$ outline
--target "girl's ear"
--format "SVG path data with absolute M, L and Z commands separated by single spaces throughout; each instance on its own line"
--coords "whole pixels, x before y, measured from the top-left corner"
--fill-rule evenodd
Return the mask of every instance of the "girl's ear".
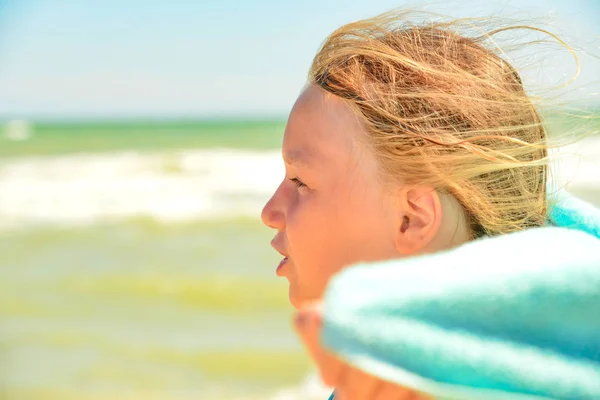
M 428 187 L 413 187 L 401 189 L 398 195 L 399 215 L 395 241 L 396 248 L 401 254 L 408 255 L 415 254 L 423 251 L 436 236 L 440 229 L 442 218 L 442 207 L 439 194 L 435 189 Z

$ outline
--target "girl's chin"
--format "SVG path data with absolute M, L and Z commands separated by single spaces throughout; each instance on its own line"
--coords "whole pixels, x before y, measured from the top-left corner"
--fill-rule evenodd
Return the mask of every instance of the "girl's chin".
M 318 301 L 319 299 L 318 297 L 302 296 L 293 284 L 294 283 L 290 283 L 289 291 L 288 298 L 289 296 L 289 301 L 293 308 L 300 310 Z
M 306 304 L 306 301 L 304 300 L 299 296 L 298 297 L 293 289 L 293 287 L 291 283 L 290 286 L 288 295 L 289 301 L 293 308 L 297 309 L 297 310 L 301 309 L 304 304 Z

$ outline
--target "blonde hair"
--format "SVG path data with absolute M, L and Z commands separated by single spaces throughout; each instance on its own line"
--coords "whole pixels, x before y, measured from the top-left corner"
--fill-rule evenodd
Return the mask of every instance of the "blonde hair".
M 513 27 L 469 36 L 457 33 L 458 26 L 465 26 L 465 22 L 429 22 L 410 25 L 402 13 L 393 12 L 342 26 L 328 37 L 315 57 L 309 73 L 309 81 L 326 91 L 344 99 L 360 120 L 368 134 L 368 142 L 377 156 L 385 177 L 409 184 L 427 184 L 454 196 L 464 208 L 470 220 L 471 237 L 502 234 L 545 224 L 547 211 L 546 186 L 548 172 L 546 131 L 541 118 L 524 88 L 518 72 L 501 55 L 492 38 L 496 32 L 522 27 Z

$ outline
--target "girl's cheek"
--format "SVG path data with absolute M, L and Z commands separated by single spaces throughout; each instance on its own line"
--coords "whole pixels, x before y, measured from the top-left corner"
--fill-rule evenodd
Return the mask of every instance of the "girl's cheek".
M 311 200 L 301 195 L 298 195 L 292 199 L 287 210 L 286 231 L 290 245 L 296 247 L 300 244 L 309 244 L 312 238 L 317 237 L 319 233 L 314 230 L 319 228 L 314 223 L 315 221 L 320 219 L 317 213 L 315 213 L 315 206 Z M 301 251 L 301 249 L 296 249 Z
M 306 214 L 309 203 L 306 195 L 304 195 L 297 190 L 295 193 L 290 193 L 289 201 L 288 206 L 288 224 L 296 223 L 301 219 L 303 214 Z

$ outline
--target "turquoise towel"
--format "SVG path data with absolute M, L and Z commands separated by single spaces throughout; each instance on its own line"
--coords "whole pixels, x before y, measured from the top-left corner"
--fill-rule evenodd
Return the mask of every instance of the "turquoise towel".
M 333 278 L 325 295 L 322 338 L 324 346 L 352 365 L 381 378 L 423 391 L 439 399 L 600 399 L 600 212 L 589 204 L 571 197 L 564 197 L 550 210 L 549 218 L 556 227 L 538 228 L 503 236 L 482 239 L 443 253 L 348 268 Z

